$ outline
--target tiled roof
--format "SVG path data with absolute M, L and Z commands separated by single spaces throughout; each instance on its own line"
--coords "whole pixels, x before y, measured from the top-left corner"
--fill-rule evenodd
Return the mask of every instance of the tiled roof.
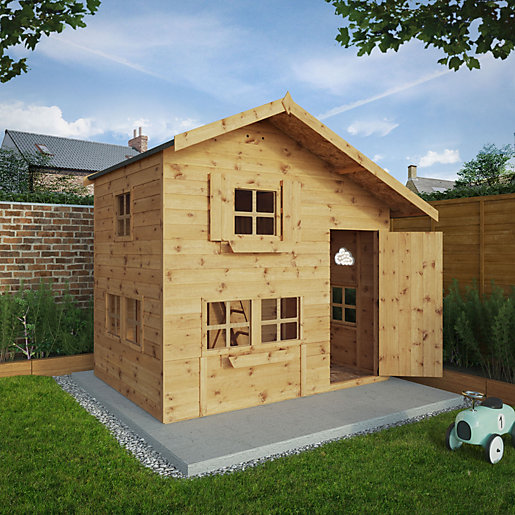
M 139 155 L 139 152 L 128 146 L 110 144 L 81 140 L 10 130 L 6 129 L 2 147 L 14 149 L 24 153 L 35 153 L 39 152 L 36 145 L 43 146 L 51 153 L 48 167 L 53 169 L 74 170 L 93 172 L 103 170 L 135 156 Z
M 423 193 L 443 192 L 454 187 L 454 181 L 448 180 L 429 178 L 425 178 L 417 177 L 413 179 L 408 179 L 406 186 L 414 192 L 413 186 L 416 190 L 416 192 Z

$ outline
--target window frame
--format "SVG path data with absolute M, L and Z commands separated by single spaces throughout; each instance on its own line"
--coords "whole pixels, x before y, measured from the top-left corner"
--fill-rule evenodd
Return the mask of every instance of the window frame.
M 331 284 L 330 299 L 330 317 L 331 323 L 334 323 L 347 326 L 348 327 L 357 327 L 358 299 L 358 290 L 357 286 L 348 284 L 344 285 L 336 284 Z M 356 302 L 355 304 L 347 304 L 345 301 L 345 289 L 351 289 L 355 290 Z M 356 320 L 353 322 L 345 320 L 345 313 L 346 309 L 351 309 L 355 311 L 355 316 Z M 334 295 L 333 291 L 336 287 L 342 290 L 342 302 L 340 303 L 334 302 Z M 342 311 L 342 319 L 340 320 L 333 318 L 333 311 L 334 307 L 340 308 Z
M 302 308 L 303 304 L 303 296 L 289 296 L 280 297 L 266 297 L 266 299 L 275 299 L 280 304 L 282 299 L 295 298 L 297 303 L 296 305 L 297 313 L 296 318 L 285 318 L 263 321 L 271 323 L 265 325 L 279 324 L 279 336 L 281 323 L 289 323 L 296 322 L 296 339 L 282 339 L 265 342 L 262 341 L 262 318 L 261 308 L 263 298 L 257 298 L 251 299 L 240 297 L 232 297 L 228 300 L 224 299 L 202 299 L 201 334 L 202 332 L 202 355 L 209 355 L 207 356 L 245 353 L 262 351 L 265 352 L 277 347 L 286 347 L 292 345 L 298 345 L 301 341 L 303 337 L 303 327 L 302 320 L 303 312 Z M 230 327 L 234 328 L 243 327 L 243 323 L 228 324 L 227 307 L 232 302 L 240 302 L 238 301 L 250 302 L 250 314 L 248 323 L 249 331 L 249 345 L 230 346 Z M 226 303 L 226 318 L 224 324 L 214 324 L 208 325 L 208 314 L 209 304 L 218 302 Z M 208 349 L 208 331 L 218 329 L 226 329 L 226 346 Z
M 232 252 L 239 253 L 272 253 L 291 252 L 294 248 L 295 243 L 300 241 L 301 224 L 300 215 L 301 183 L 291 177 L 240 173 L 236 175 L 222 172 L 211 172 L 209 176 L 209 240 L 213 242 L 227 242 Z M 271 192 L 275 192 L 275 235 L 257 234 L 235 234 L 235 213 L 239 213 L 235 208 L 235 190 L 245 190 Z M 259 213 L 256 206 L 256 217 L 259 218 Z M 250 212 L 242 212 L 243 217 Z
M 247 237 L 258 238 L 263 237 L 281 237 L 281 191 L 276 189 L 266 188 L 268 189 L 247 187 L 235 187 L 233 191 L 233 202 L 232 209 L 233 227 L 234 235 L 238 237 Z M 251 211 L 246 211 L 236 210 L 236 195 L 237 191 L 251 191 Z M 258 211 L 258 193 L 273 193 L 273 212 Z M 250 218 L 252 228 L 250 233 L 236 233 L 236 217 Z M 258 233 L 258 218 L 272 219 L 274 226 L 273 234 Z
M 114 195 L 114 237 L 115 241 L 131 241 L 133 237 L 133 214 L 134 200 L 133 191 L 132 188 Z M 129 233 L 121 235 L 118 232 L 118 222 L 123 219 L 124 227 L 127 227 L 126 221 L 128 220 Z M 123 196 L 124 198 L 124 206 L 129 206 L 129 211 L 122 214 L 120 214 L 119 203 L 119 198 Z M 128 194 L 129 200 L 127 205 L 126 198 Z
M 144 332 L 143 313 L 144 301 L 143 296 L 138 296 L 132 295 L 126 296 L 119 292 L 105 291 L 105 335 L 127 345 L 135 350 L 142 353 L 144 349 Z M 137 337 L 136 341 L 132 339 L 128 338 L 128 301 L 135 301 L 138 315 L 135 326 L 135 333 Z M 112 297 L 118 298 L 118 335 L 110 331 L 110 316 L 111 312 L 109 302 Z

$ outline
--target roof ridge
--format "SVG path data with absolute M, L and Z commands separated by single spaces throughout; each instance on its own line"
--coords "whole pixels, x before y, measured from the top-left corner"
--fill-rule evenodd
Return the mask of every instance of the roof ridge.
M 57 136 L 46 134 L 29 132 L 10 129 L 5 129 L 5 132 L 11 134 L 15 133 L 19 134 L 35 136 L 40 136 L 54 138 L 63 140 L 80 142 L 89 143 L 100 145 L 112 146 L 117 147 L 121 147 L 129 149 L 133 149 L 128 145 L 122 145 L 118 144 L 101 142 L 89 140 L 59 136 Z

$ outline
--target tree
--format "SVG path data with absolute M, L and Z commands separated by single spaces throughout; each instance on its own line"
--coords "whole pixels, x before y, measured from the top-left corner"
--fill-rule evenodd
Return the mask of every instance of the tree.
M 36 154 L 20 153 L 11 149 L 0 149 L 0 190 L 15 193 L 22 193 L 34 191 L 40 168 L 46 165 L 48 161 L 48 156 L 40 154 Z
M 459 178 L 456 182 L 455 187 L 479 186 L 484 185 L 491 186 L 512 180 L 515 176 L 513 172 L 513 167 L 509 165 L 510 159 L 515 156 L 515 152 L 510 144 L 500 148 L 492 144 L 486 144 L 478 153 L 475 159 L 465 162 L 461 170 L 457 172 Z
M 74 177 L 69 175 L 56 173 L 44 173 L 50 169 L 50 156 L 43 154 L 35 153 L 21 153 L 12 149 L 4 149 L 0 148 L 0 191 L 17 194 L 32 193 L 53 193 L 58 192 L 75 195 L 83 196 L 88 194 L 87 188 L 77 182 Z
M 87 15 L 96 13 L 101 0 L 0 0 L 0 82 L 4 83 L 28 70 L 26 57 L 16 61 L 7 52 L 17 45 L 22 44 L 28 49 L 34 50 L 43 35 L 62 32 L 67 25 L 74 29 L 87 26 L 82 19 Z
M 325 0 L 334 6 L 336 15 L 342 16 L 349 23 L 340 29 L 336 39 L 343 47 L 357 46 L 359 55 L 369 54 L 377 46 L 383 53 L 390 49 L 397 50 L 403 44 L 413 39 L 418 39 L 425 43 L 426 48 L 430 46 L 441 49 L 446 56 L 437 61 L 456 71 L 464 64 L 470 69 L 480 68 L 479 60 L 475 57 L 489 52 L 496 58 L 505 59 L 515 49 L 515 0 L 430 0 L 426 1 L 408 0 Z

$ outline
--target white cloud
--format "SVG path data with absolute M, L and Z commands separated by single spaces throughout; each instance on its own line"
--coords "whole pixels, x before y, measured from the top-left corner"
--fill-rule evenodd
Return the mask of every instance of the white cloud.
M 5 128 L 16 130 L 31 132 L 37 132 L 64 137 L 87 138 L 103 132 L 92 118 L 79 118 L 73 121 L 69 121 L 65 120 L 61 109 L 57 106 L 28 105 L 21 102 L 17 102 L 10 104 L 4 103 L 0 104 L 0 119 Z
M 430 150 L 422 157 L 419 159 L 418 166 L 422 168 L 431 166 L 438 163 L 443 164 L 451 164 L 456 163 L 461 161 L 460 155 L 458 150 L 445 149 L 443 152 L 438 152 Z
M 370 136 L 376 134 L 380 136 L 386 136 L 393 130 L 400 125 L 390 121 L 385 118 L 381 120 L 362 120 L 353 122 L 350 126 L 347 127 L 347 131 L 352 135 L 365 136 Z
M 372 159 L 372 161 L 377 162 L 381 160 L 382 158 L 383 160 L 384 155 L 380 154 L 375 154 Z
M 183 119 L 162 113 L 157 116 L 149 118 L 135 117 L 118 117 L 107 111 L 102 118 L 98 117 L 79 118 L 71 121 L 66 120 L 61 109 L 57 106 L 32 105 L 21 102 L 16 102 L 11 104 L 0 103 L 0 119 L 4 128 L 52 135 L 56 136 L 83 139 L 97 138 L 108 133 L 112 133 L 119 138 L 131 138 L 133 129 L 142 126 L 144 134 L 148 135 L 151 146 L 170 139 L 176 135 L 199 125 L 197 120 L 190 118 Z

